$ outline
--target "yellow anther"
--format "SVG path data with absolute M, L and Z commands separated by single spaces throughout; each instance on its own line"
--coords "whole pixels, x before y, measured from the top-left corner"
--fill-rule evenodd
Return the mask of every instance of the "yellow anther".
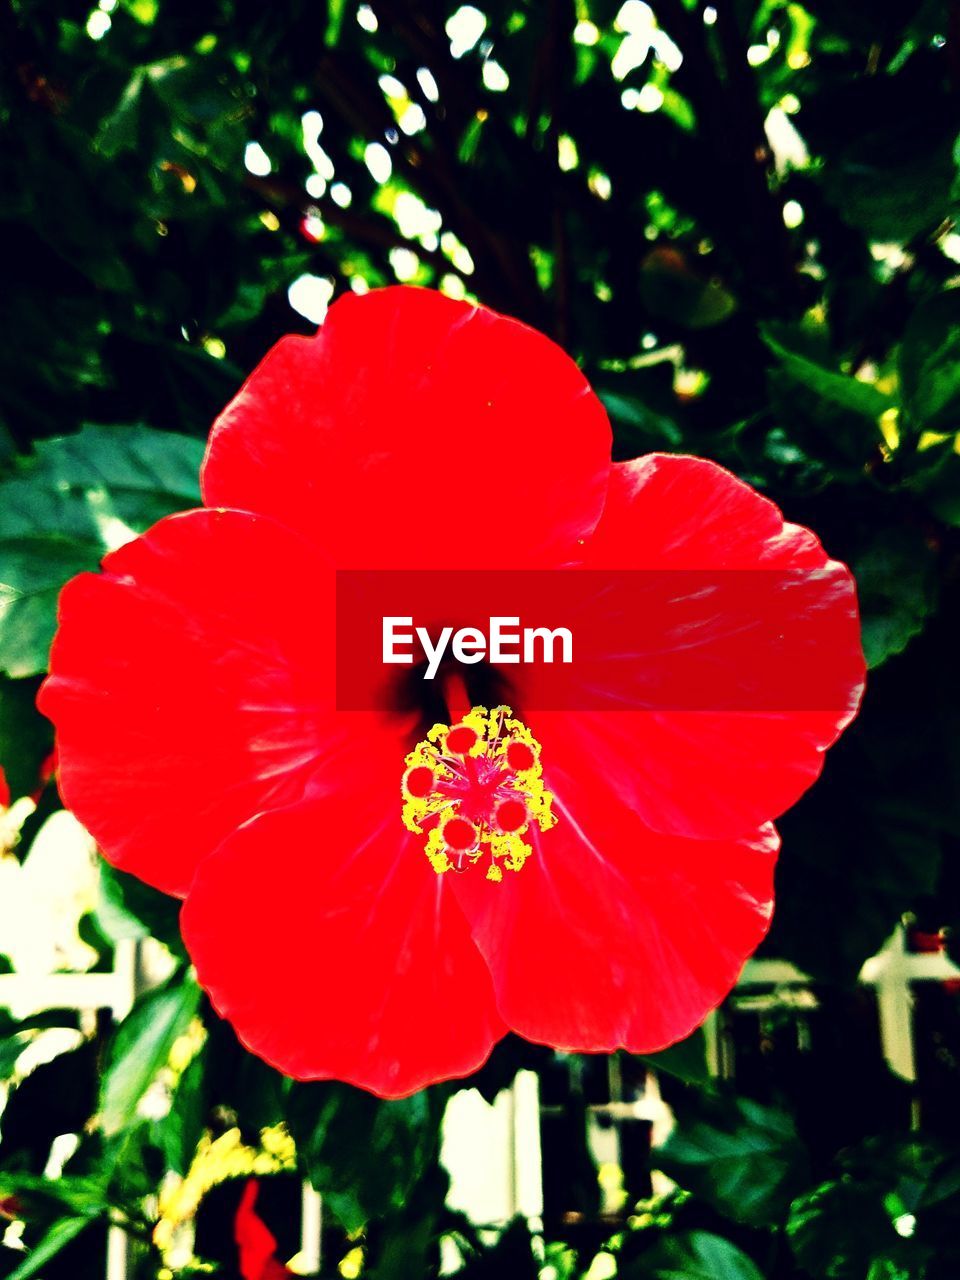
M 411 788 L 403 785 L 402 821 L 409 831 L 426 836 L 424 851 L 435 872 L 462 871 L 481 862 L 487 863 L 487 878 L 495 883 L 503 880 L 503 868 L 518 872 L 532 852 L 530 837 L 555 825 L 551 794 L 543 785 L 539 743 L 525 724 L 514 717 L 507 705 L 488 709 L 480 706 L 472 708 L 458 723 L 473 729 L 478 737 L 466 753 L 445 747 L 451 726 L 436 723 L 405 759 L 404 779 L 410 778 L 410 771 L 423 766 L 433 774 L 433 788 L 425 795 L 411 794 Z M 461 818 L 471 823 L 478 833 L 477 843 L 468 850 L 449 848 L 442 833 L 450 818 Z M 506 802 L 522 802 L 527 816 L 520 830 L 504 832 L 496 820 L 497 809 Z M 522 770 L 512 766 L 508 758 L 510 746 L 521 742 L 530 750 L 522 754 L 532 762 Z

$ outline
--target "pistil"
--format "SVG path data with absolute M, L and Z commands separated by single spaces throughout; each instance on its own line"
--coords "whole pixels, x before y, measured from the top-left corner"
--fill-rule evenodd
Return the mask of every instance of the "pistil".
M 557 821 L 551 811 L 552 796 L 543 786 L 539 744 L 523 722 L 513 717 L 510 707 L 473 707 L 455 725 L 437 724 L 406 758 L 403 779 L 403 822 L 409 830 L 426 836 L 424 850 L 436 873 L 461 872 L 484 864 L 488 880 L 502 881 L 504 869 L 518 872 L 532 851 L 528 837 L 533 830 L 547 831 Z

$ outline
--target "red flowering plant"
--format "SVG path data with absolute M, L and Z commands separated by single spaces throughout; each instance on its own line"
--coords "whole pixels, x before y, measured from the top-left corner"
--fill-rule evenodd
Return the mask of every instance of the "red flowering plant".
M 234 1237 L 237 1248 L 240 1275 L 243 1280 L 282 1280 L 295 1274 L 282 1264 L 277 1257 L 278 1240 L 256 1210 L 259 1193 L 259 1184 L 256 1179 L 249 1179 L 244 1186 L 234 1219 Z
M 41 707 L 57 726 L 62 796 L 115 865 L 184 900 L 181 928 L 201 984 L 250 1050 L 298 1079 L 342 1079 L 389 1098 L 477 1070 L 506 1031 L 565 1050 L 652 1052 L 686 1036 L 725 995 L 770 925 L 778 837 L 771 822 L 817 778 L 824 752 L 857 711 L 864 675 L 853 580 L 808 530 L 786 523 L 775 505 L 720 467 L 697 458 L 657 455 L 611 464 L 607 416 L 577 366 L 549 340 L 514 320 L 421 289 L 391 288 L 337 302 L 315 338 L 286 337 L 268 354 L 215 424 L 201 475 L 205 508 L 169 517 L 66 586 Z M 596 702 L 539 708 L 519 667 L 506 704 L 489 663 L 446 673 L 440 696 L 412 697 L 408 671 L 387 679 L 372 706 L 345 711 L 337 702 L 337 570 L 432 571 L 607 571 L 764 576 L 757 617 L 700 615 L 693 591 L 676 627 L 618 609 L 609 661 L 590 668 Z M 713 705 L 635 696 L 662 669 L 672 682 L 747 690 L 770 664 L 771 643 L 796 635 L 789 675 L 807 694 L 780 707 L 720 696 Z

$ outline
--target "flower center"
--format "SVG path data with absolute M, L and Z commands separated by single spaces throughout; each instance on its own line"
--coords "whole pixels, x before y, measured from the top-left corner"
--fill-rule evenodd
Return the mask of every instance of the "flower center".
M 535 827 L 544 832 L 557 821 L 551 811 L 552 795 L 543 788 L 539 744 L 522 721 L 515 719 L 507 705 L 491 709 L 473 707 L 457 725 L 436 724 L 405 760 L 403 822 L 410 831 L 426 836 L 425 853 L 437 874 L 452 870 L 460 872 L 478 864 L 487 865 L 487 879 L 501 882 L 504 870 L 519 871 L 532 851 L 526 836 Z

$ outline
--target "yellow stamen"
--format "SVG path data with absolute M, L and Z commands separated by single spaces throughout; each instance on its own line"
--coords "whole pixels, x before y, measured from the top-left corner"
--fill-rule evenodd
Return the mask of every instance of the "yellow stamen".
M 502 882 L 504 869 L 518 872 L 533 851 L 527 836 L 535 828 L 544 833 L 557 822 L 551 808 L 553 795 L 543 786 L 540 745 L 524 722 L 513 717 L 510 707 L 501 706 L 488 710 L 480 706 L 472 708 L 458 723 L 473 728 L 478 737 L 465 757 L 446 749 L 446 738 L 452 726 L 436 723 L 405 759 L 404 778 L 417 766 L 427 766 L 434 775 L 434 788 L 425 796 L 414 795 L 403 785 L 402 822 L 410 832 L 426 836 L 424 851 L 436 874 L 463 870 L 485 859 L 489 881 Z M 455 815 L 466 819 L 475 825 L 479 836 L 476 847 L 466 851 L 449 849 L 442 834 L 444 824 Z M 494 820 L 497 806 L 506 800 L 521 800 L 528 817 L 519 831 L 503 832 Z M 513 770 L 508 761 L 508 747 L 517 741 L 528 746 L 533 761 L 527 769 Z

